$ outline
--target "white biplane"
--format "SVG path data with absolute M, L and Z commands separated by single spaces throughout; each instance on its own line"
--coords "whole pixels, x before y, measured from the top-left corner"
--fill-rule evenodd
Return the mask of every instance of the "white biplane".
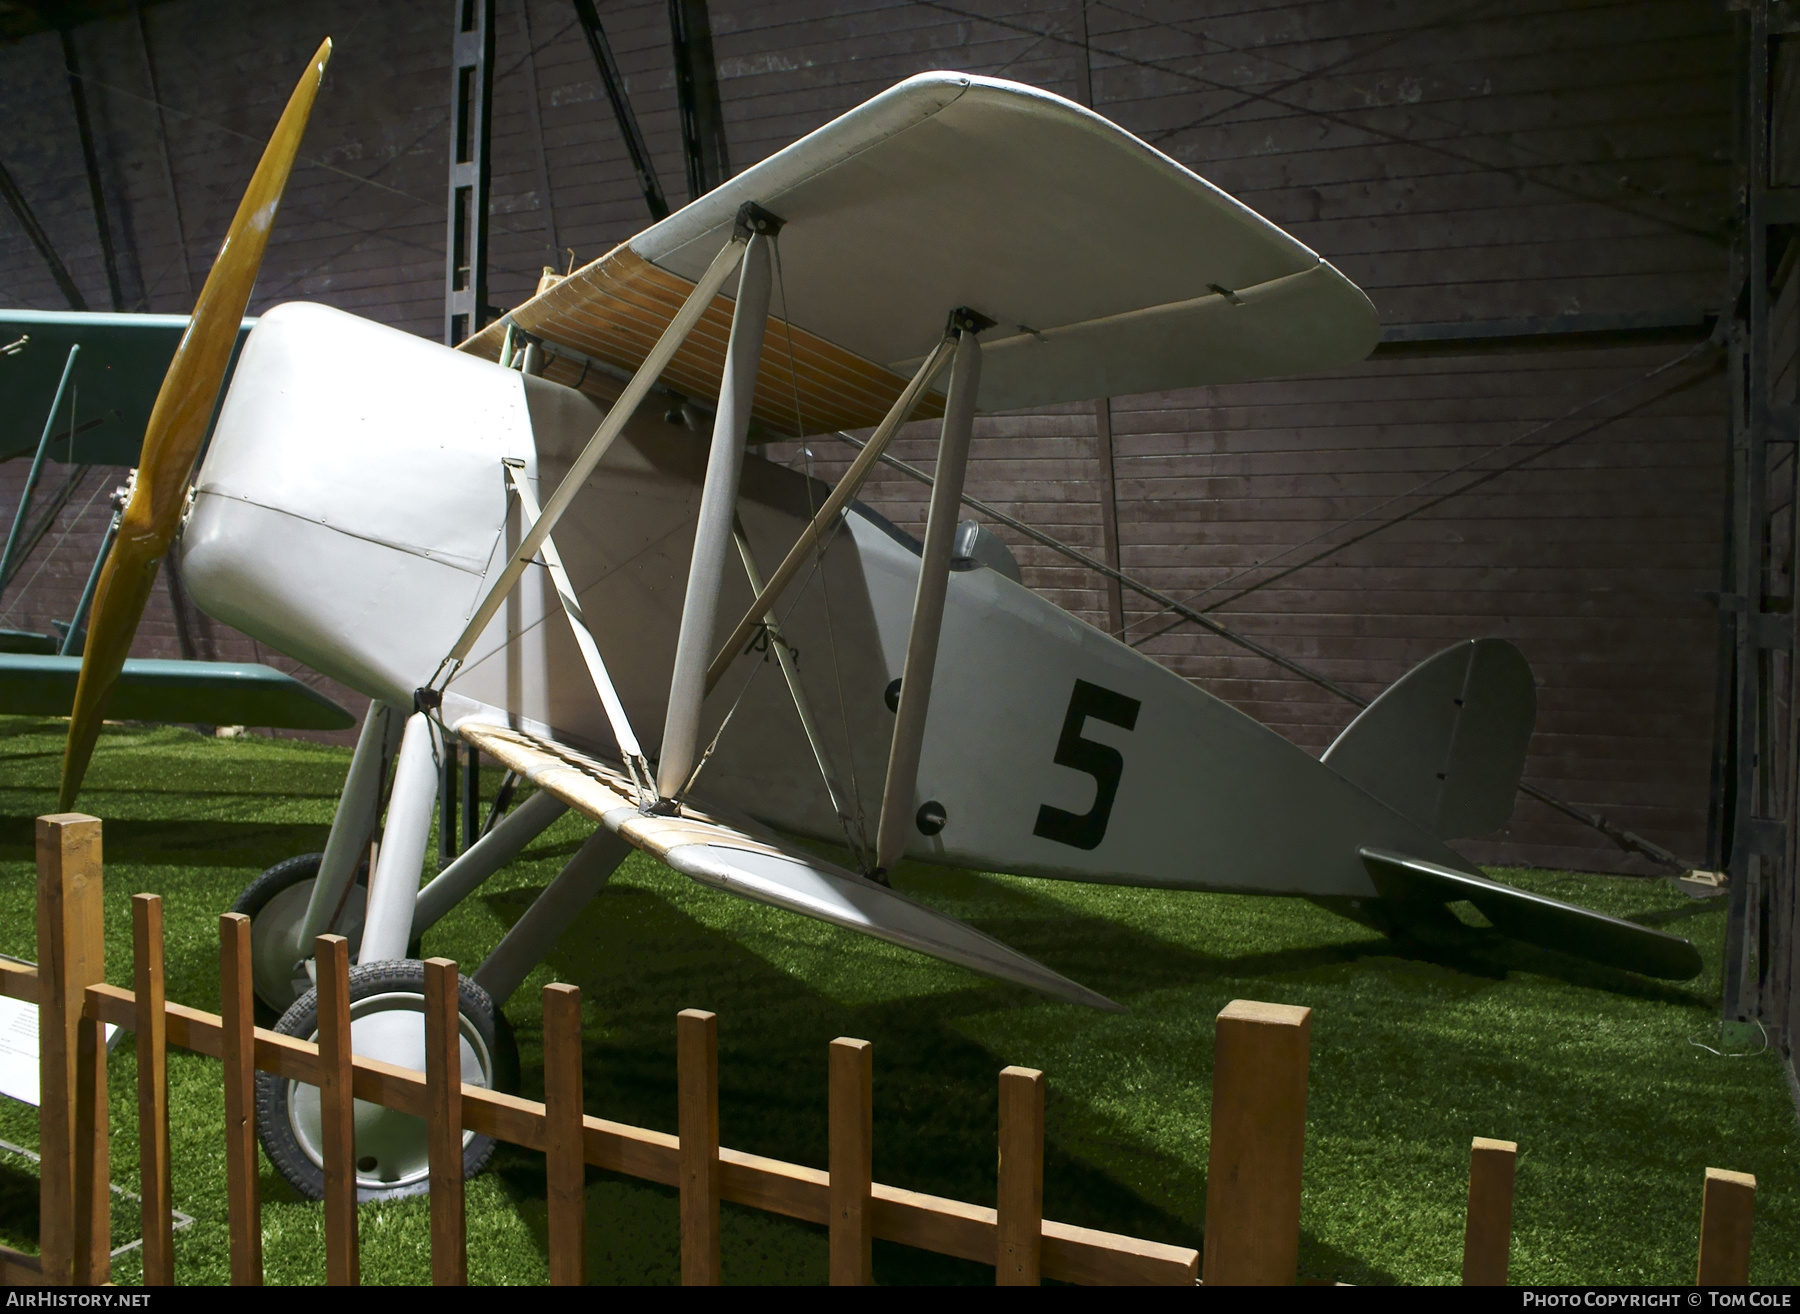
M 1533 678 L 1517 650 L 1495 639 L 1460 643 L 1419 666 L 1363 712 L 1320 759 L 1025 588 L 1004 544 L 958 514 L 975 413 L 1325 370 L 1363 359 L 1378 337 L 1370 301 L 1327 261 L 1231 197 L 1095 113 L 1029 86 L 952 72 L 916 75 L 790 146 L 539 294 L 454 350 L 318 304 L 277 305 L 248 337 L 202 465 L 192 466 L 329 45 L 309 69 L 260 166 L 158 399 L 131 508 L 99 592 L 65 766 L 63 805 L 72 803 L 157 562 L 173 544 L 194 599 L 213 616 L 372 697 L 324 854 L 281 864 L 249 890 L 257 991 L 291 1034 L 313 1034 L 310 945 L 328 929 L 356 940 L 352 1008 L 357 1051 L 422 1066 L 421 971 L 408 946 L 570 808 L 597 823 L 592 835 L 464 985 L 467 1079 L 493 1082 L 499 1009 L 634 847 L 709 886 L 854 930 L 1077 1004 L 1116 1009 L 1103 995 L 888 886 L 900 861 L 1125 885 L 1305 896 L 1384 926 L 1467 899 L 1505 933 L 1659 976 L 1691 977 L 1700 961 L 1687 941 L 1490 881 L 1446 841 L 1497 829 L 1510 815 L 1534 715 Z M 443 749 L 470 744 L 531 782 L 536 791 L 421 889 Z M 922 543 L 854 499 L 901 423 L 936 416 L 942 432 Z M 270 1157 L 301 1190 L 320 1194 L 316 1091 L 264 1075 L 258 1114 Z M 357 1118 L 363 1197 L 423 1189 L 427 1149 L 417 1121 L 369 1109 Z M 835 487 L 746 452 L 747 444 L 873 426 L 873 435 Z M 843 846 L 847 865 L 829 863 L 797 838 Z M 471 1171 L 491 1147 L 470 1136 Z

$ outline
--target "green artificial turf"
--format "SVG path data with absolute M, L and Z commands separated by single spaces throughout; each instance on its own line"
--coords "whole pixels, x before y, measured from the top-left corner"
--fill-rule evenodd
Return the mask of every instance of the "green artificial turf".
M 1693 1280 L 1703 1168 L 1751 1171 L 1759 1180 L 1752 1276 L 1757 1283 L 1800 1282 L 1799 1136 L 1782 1066 L 1772 1054 L 1717 1057 L 1716 993 L 1724 901 L 1691 902 L 1659 882 L 1536 871 L 1502 871 L 1504 880 L 1691 935 L 1710 963 L 1699 981 L 1677 986 L 1591 967 L 1470 931 L 1467 944 L 1407 950 L 1302 901 L 1117 889 L 907 868 L 895 883 L 1129 1006 L 1124 1017 L 1059 1004 L 878 943 L 704 889 L 642 857 L 632 857 L 508 1007 L 521 1049 L 524 1094 L 541 1090 L 538 990 L 558 978 L 584 991 L 587 1109 L 608 1118 L 674 1131 L 674 1016 L 685 1006 L 719 1013 L 722 1138 L 729 1146 L 822 1167 L 826 1156 L 826 1044 L 848 1034 L 874 1042 L 876 1176 L 892 1184 L 988 1204 L 994 1196 L 996 1073 L 1012 1062 L 1048 1073 L 1047 1216 L 1198 1247 L 1204 1215 L 1213 1016 L 1233 997 L 1307 1005 L 1314 1009 L 1301 1251 L 1301 1275 L 1361 1284 L 1458 1280 L 1469 1142 L 1477 1134 L 1520 1143 L 1512 1279 L 1532 1283 L 1677 1283 Z M 130 894 L 150 889 L 166 900 L 168 997 L 217 1009 L 216 917 L 265 866 L 322 845 L 349 753 L 291 741 L 205 739 L 184 730 L 108 728 L 80 805 L 105 819 L 108 980 L 130 982 Z M 174 1201 L 196 1220 L 175 1242 L 181 1282 L 224 1282 L 227 1270 L 220 1069 L 210 1060 L 170 1051 Z M 3 719 L 0 733 L 0 951 L 33 959 L 33 816 L 53 809 L 63 723 Z M 468 1194 L 470 1273 L 477 1282 L 541 1283 L 546 1279 L 543 1159 L 504 1146 Z M 674 1193 L 595 1171 L 589 1175 L 590 1277 L 599 1282 L 674 1282 L 679 1274 Z M 589 826 L 571 815 L 425 937 L 425 950 L 474 966 L 578 845 Z M 823 1282 L 827 1258 L 823 1229 L 727 1206 L 723 1252 L 728 1282 Z M 321 1207 L 300 1199 L 263 1163 L 266 1276 L 272 1283 L 322 1280 Z M 427 1206 L 420 1200 L 362 1210 L 362 1268 L 367 1282 L 427 1281 Z M 136 1189 L 134 1049 L 126 1036 L 110 1059 L 113 1182 Z M 35 1250 L 35 1168 L 23 1156 L 0 1150 L 0 1242 Z M 991 1269 L 877 1243 L 878 1280 L 991 1282 Z M 35 1148 L 36 1111 L 0 1099 L 0 1140 Z M 135 1201 L 115 1195 L 115 1244 L 138 1235 Z M 115 1261 L 117 1281 L 138 1277 L 135 1251 Z

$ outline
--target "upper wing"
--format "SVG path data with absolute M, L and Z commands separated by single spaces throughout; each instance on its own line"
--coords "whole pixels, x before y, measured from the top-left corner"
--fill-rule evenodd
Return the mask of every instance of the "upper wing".
M 631 784 L 621 773 L 563 745 L 516 730 L 465 720 L 452 727 L 456 734 L 641 849 L 700 882 L 728 892 L 835 924 L 1072 1002 L 1112 1011 L 1123 1011 L 1120 1006 L 954 918 L 785 843 L 779 837 L 745 824 L 728 824 L 684 804 L 678 816 L 648 815 L 639 812 Z
M 957 73 L 925 73 L 909 79 L 754 166 L 522 306 L 507 318 L 519 327 L 581 356 L 552 357 L 547 377 L 608 395 L 617 388 L 607 372 L 634 369 L 728 236 L 739 206 L 753 201 L 783 218 L 780 309 L 791 323 L 770 319 L 756 394 L 756 419 L 780 433 L 811 433 L 876 424 L 957 306 L 967 306 L 999 322 L 986 334 L 979 406 L 988 411 L 1321 370 L 1359 361 L 1377 341 L 1377 315 L 1362 292 L 1305 245 L 1146 143 L 1073 102 L 1021 84 Z M 722 295 L 663 376 L 670 387 L 697 397 L 717 397 L 731 305 Z M 498 321 L 464 347 L 497 359 L 507 324 Z

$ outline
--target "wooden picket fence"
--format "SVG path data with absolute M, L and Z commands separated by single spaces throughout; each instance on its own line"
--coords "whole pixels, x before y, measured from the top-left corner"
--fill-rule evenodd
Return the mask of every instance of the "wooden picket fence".
M 719 1144 L 716 1016 L 689 1009 L 677 1017 L 678 1134 L 672 1136 L 587 1115 L 583 1108 L 579 990 L 553 983 L 543 993 L 545 1101 L 539 1103 L 461 1083 L 456 964 L 427 960 L 425 1073 L 351 1054 L 347 942 L 333 935 L 318 938 L 319 1038 L 316 1046 L 254 1026 L 248 917 L 221 917 L 222 1016 L 164 999 L 162 909 L 157 895 L 133 897 L 134 990 L 105 984 L 100 821 L 66 813 L 37 819 L 37 969 L 0 961 L 0 993 L 40 1007 L 41 1255 L 0 1249 L 0 1284 L 103 1284 L 110 1276 L 110 1208 L 105 1025 L 136 1031 L 144 1275 L 148 1286 L 174 1283 L 166 1051 L 169 1044 L 223 1060 L 230 1266 L 234 1285 L 261 1284 L 262 1266 L 253 1086 L 257 1069 L 320 1088 L 327 1282 L 348 1285 L 360 1279 L 354 1164 L 354 1099 L 422 1117 L 429 1127 L 431 1268 L 435 1285 L 467 1282 L 462 1131 L 469 1129 L 547 1155 L 549 1278 L 557 1286 L 585 1282 L 585 1164 L 678 1188 L 683 1284 L 720 1282 L 720 1201 L 729 1201 L 827 1226 L 832 1284 L 870 1284 L 873 1237 L 995 1266 L 997 1283 L 1169 1284 L 1293 1284 L 1297 1271 L 1310 1009 L 1234 1001 L 1217 1018 L 1204 1252 L 1055 1222 L 1043 1217 L 1044 1074 L 1011 1066 L 1000 1073 L 997 1207 L 988 1209 L 872 1181 L 872 1063 L 869 1043 L 840 1037 L 828 1049 L 828 1171 L 735 1151 Z M 1504 1284 L 1508 1272 L 1515 1145 L 1478 1138 L 1473 1145 L 1463 1273 L 1465 1284 Z M 1698 1279 L 1703 1286 L 1747 1283 L 1755 1180 L 1745 1174 L 1706 1170 Z

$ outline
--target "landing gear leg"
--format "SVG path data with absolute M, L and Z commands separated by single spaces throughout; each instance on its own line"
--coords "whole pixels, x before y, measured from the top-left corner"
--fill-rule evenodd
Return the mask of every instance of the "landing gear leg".
M 613 872 L 631 851 L 631 846 L 603 826 L 595 831 L 504 937 L 473 976 L 499 1007 L 504 1004 L 548 953 L 576 915 L 601 892 Z

